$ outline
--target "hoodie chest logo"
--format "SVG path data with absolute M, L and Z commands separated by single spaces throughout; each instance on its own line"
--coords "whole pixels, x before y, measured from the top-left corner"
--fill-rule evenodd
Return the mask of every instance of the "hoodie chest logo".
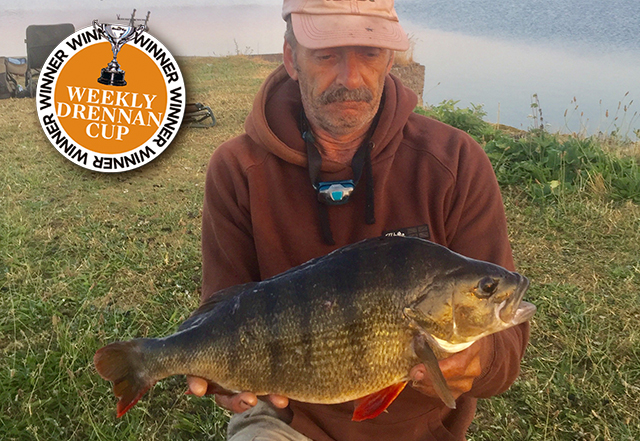
M 430 233 L 429 226 L 426 224 L 423 225 L 403 228 L 394 230 L 390 230 L 383 232 L 383 236 L 408 236 L 421 238 L 426 240 L 430 239 Z

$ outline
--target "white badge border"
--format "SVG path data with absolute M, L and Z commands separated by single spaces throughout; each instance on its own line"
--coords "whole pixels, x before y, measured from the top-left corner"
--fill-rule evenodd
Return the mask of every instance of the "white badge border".
M 132 150 L 122 153 L 111 154 L 94 152 L 77 143 L 63 128 L 57 115 L 55 98 L 55 90 L 60 73 L 71 56 L 85 48 L 99 43 L 108 42 L 103 36 L 98 33 L 100 39 L 84 43 L 75 50 L 66 44 L 76 38 L 82 38 L 82 34 L 86 32 L 94 32 L 94 28 L 90 26 L 76 31 L 60 43 L 47 58 L 38 77 L 36 96 L 36 102 L 38 117 L 43 130 L 48 140 L 60 154 L 70 161 L 81 167 L 94 171 L 108 173 L 118 173 L 133 170 L 143 166 L 155 159 L 168 147 L 178 134 L 184 115 L 186 104 L 186 93 L 183 76 L 178 64 L 173 56 L 165 46 L 148 32 L 144 31 L 144 37 L 150 39 L 160 49 L 165 52 L 165 56 L 174 66 L 178 77 L 170 86 L 168 75 L 164 73 L 160 61 L 133 40 L 126 43 L 134 46 L 152 59 L 162 75 L 167 91 L 167 103 L 163 118 L 158 128 L 150 138 L 140 146 Z M 50 63 L 54 63 L 59 50 L 63 50 L 68 57 L 64 59 L 55 73 L 54 81 L 50 85 L 52 91 L 50 95 L 51 105 L 47 110 L 41 109 L 39 102 L 43 77 L 46 68 Z M 178 88 L 182 96 L 178 120 L 175 128 L 162 147 L 152 142 L 158 135 L 168 121 L 171 103 L 171 90 Z M 75 154 L 68 156 L 62 149 L 58 147 L 48 131 L 43 118 L 46 116 L 53 119 L 64 137 L 74 144 L 82 153 L 88 155 L 86 163 L 77 159 L 79 155 Z M 110 168 L 97 167 L 93 164 L 101 157 L 101 164 L 106 159 L 119 160 L 137 154 L 145 150 L 148 145 L 156 154 L 131 166 L 116 169 Z M 99 76 L 99 71 L 96 75 L 96 83 Z

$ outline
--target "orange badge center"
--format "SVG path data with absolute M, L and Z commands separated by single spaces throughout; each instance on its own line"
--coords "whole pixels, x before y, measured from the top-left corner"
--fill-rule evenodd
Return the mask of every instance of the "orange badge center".
M 78 144 L 94 152 L 104 154 L 115 154 L 129 152 L 145 144 L 161 126 L 167 109 L 167 92 L 164 79 L 159 68 L 149 56 L 131 44 L 125 44 L 118 54 L 117 60 L 121 68 L 125 73 L 126 86 L 109 86 L 98 83 L 101 71 L 113 58 L 110 42 L 100 42 L 86 48 L 72 56 L 60 72 L 56 86 L 54 100 L 60 124 L 69 136 Z

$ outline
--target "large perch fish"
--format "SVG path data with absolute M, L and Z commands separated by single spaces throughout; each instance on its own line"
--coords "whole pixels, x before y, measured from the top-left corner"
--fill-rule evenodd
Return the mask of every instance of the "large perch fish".
M 251 391 L 258 395 L 279 394 L 303 402 L 331 404 L 360 399 L 352 419 L 359 420 L 375 417 L 389 405 L 408 381 L 410 368 L 424 362 L 439 395 L 450 408 L 456 406 L 436 361 L 464 349 L 480 338 L 526 321 L 535 313 L 535 306 L 522 300 L 529 283 L 525 277 L 493 264 L 464 257 L 432 242 L 410 237 L 380 237 L 366 240 L 344 247 L 266 280 L 232 287 L 219 292 L 181 325 L 178 332 L 165 338 L 143 339 L 112 343 L 96 351 L 94 362 L 100 376 L 114 383 L 114 393 L 118 397 L 117 416 L 123 415 L 159 380 L 172 375 L 187 374 L 210 379 L 229 391 Z

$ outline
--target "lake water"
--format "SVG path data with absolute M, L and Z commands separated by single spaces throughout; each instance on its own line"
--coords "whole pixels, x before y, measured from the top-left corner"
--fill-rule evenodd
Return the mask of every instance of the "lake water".
M 623 134 L 640 128 L 638 113 L 640 97 L 640 5 L 637 0 L 427 0 L 411 0 L 397 3 L 398 14 L 406 20 L 405 28 L 416 40 L 415 59 L 426 66 L 425 100 L 433 104 L 446 99 L 460 100 L 460 104 L 483 104 L 490 120 L 524 128 L 532 126 L 531 109 L 532 95 L 537 94 L 545 121 L 551 130 L 578 131 L 587 129 L 590 133 L 601 131 L 609 132 L 619 125 Z
M 604 132 L 620 127 L 622 134 L 632 135 L 633 130 L 640 129 L 640 74 L 640 6 L 636 0 L 411 0 L 396 0 L 396 7 L 404 27 L 414 42 L 414 60 L 426 66 L 424 100 L 431 104 L 450 99 L 459 101 L 459 105 L 483 104 L 488 120 L 526 129 L 532 125 L 531 111 L 532 95 L 537 94 L 545 122 L 550 130 Z M 239 53 L 281 53 L 284 23 L 280 18 L 280 0 L 261 0 L 234 2 L 227 0 L 192 0 L 175 7 L 170 0 L 147 0 L 148 6 L 138 9 L 137 16 L 142 17 L 151 9 L 150 32 L 162 41 L 176 55 L 202 55 L 215 56 Z M 25 55 L 24 30 L 30 24 L 72 22 L 78 29 L 89 25 L 93 19 L 114 22 L 117 14 L 129 16 L 132 3 L 127 0 L 98 1 L 91 10 L 81 0 L 60 0 L 53 11 L 49 2 L 18 0 L 0 8 L 0 55 Z

